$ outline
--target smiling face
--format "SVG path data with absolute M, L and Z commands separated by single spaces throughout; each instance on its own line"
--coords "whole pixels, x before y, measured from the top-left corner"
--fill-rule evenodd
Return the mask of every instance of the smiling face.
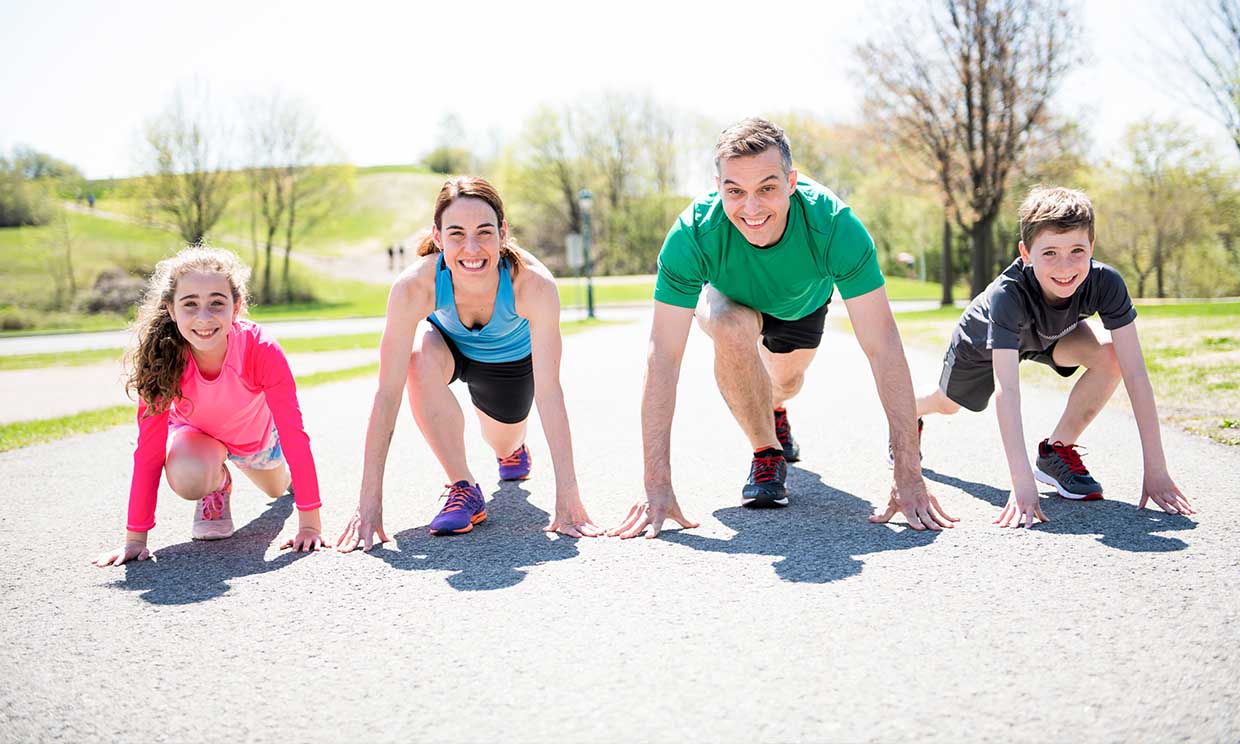
M 795 169 L 784 174 L 779 148 L 771 147 L 756 155 L 720 159 L 716 185 L 721 197 L 726 215 L 748 242 L 755 246 L 764 247 L 774 245 L 782 237 L 787 223 L 791 196 L 796 186 L 797 173 Z
M 443 253 L 445 263 L 452 272 L 454 281 L 459 278 L 469 281 L 473 278 L 485 277 L 498 270 L 501 243 L 507 231 L 507 224 L 498 220 L 495 212 L 487 202 L 476 198 L 466 197 L 456 199 L 441 214 L 440 225 L 433 228 L 432 237 Z
M 1070 297 L 1084 280 L 1090 267 L 1093 245 L 1086 228 L 1078 228 L 1058 233 L 1052 229 L 1043 229 L 1034 236 L 1031 247 L 1021 241 L 1019 245 L 1021 255 L 1026 264 L 1032 266 L 1035 276 L 1046 298 L 1051 301 L 1061 301 Z
M 227 348 L 227 333 L 241 308 L 233 299 L 232 290 L 227 277 L 222 273 L 201 271 L 188 271 L 177 280 L 169 310 L 181 335 L 188 341 L 195 356 L 222 356 Z

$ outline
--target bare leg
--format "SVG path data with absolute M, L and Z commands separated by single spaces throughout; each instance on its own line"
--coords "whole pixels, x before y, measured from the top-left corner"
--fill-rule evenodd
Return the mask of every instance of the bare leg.
M 165 464 L 165 474 L 169 487 L 178 495 L 187 500 L 196 501 L 222 486 L 224 482 L 223 464 L 227 456 L 227 450 L 223 443 L 202 433 L 188 429 L 171 432 Z
M 1113 346 L 1110 342 L 1101 343 L 1088 325 L 1082 321 L 1073 332 L 1058 341 L 1053 352 L 1055 363 L 1061 366 L 1085 366 L 1086 370 L 1073 387 L 1064 412 L 1050 437 L 1050 442 L 1061 441 L 1067 444 L 1076 443 L 1086 427 L 1091 423 L 1115 391 L 1121 379 L 1121 374 Z
M 767 448 L 781 449 L 775 433 L 773 415 L 772 382 L 758 354 L 757 345 L 762 320 L 756 310 L 734 303 L 708 284 L 695 312 L 699 325 L 715 344 L 715 375 L 721 394 L 755 451 Z
M 497 458 L 501 458 L 510 454 L 520 447 L 525 441 L 528 418 L 516 424 L 509 424 L 498 421 L 479 409 L 475 408 L 481 427 L 482 434 L 484 439 L 496 453 Z
M 817 353 L 817 349 L 798 349 L 788 353 L 774 354 L 759 343 L 758 348 L 760 357 L 771 381 L 773 408 L 779 408 L 798 393 L 803 384 L 805 372 Z
M 476 482 L 468 468 L 464 452 L 464 418 L 459 404 L 448 388 L 454 365 L 452 355 L 437 329 L 426 321 L 419 321 L 409 365 L 408 385 L 410 408 L 420 430 L 451 482 L 466 481 L 472 484 Z
M 271 499 L 278 499 L 286 492 L 291 484 L 291 476 L 287 464 L 283 463 L 276 469 L 256 469 L 238 468 L 255 485 Z
M 916 399 L 917 414 L 919 418 L 928 414 L 935 413 L 950 415 L 957 413 L 960 409 L 960 405 L 950 399 L 942 389 L 937 388 L 932 392 Z

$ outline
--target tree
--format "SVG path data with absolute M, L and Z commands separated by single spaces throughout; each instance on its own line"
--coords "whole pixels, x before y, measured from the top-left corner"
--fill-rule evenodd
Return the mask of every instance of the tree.
M 472 167 L 474 159 L 470 150 L 464 124 L 459 115 L 449 112 L 440 119 L 433 149 L 423 157 L 423 165 L 432 172 L 447 175 L 467 173 Z
M 23 145 L 13 147 L 11 158 L 0 157 L 0 227 L 47 224 L 54 218 L 56 212 L 54 198 L 74 198 L 80 195 L 84 181 L 81 172 L 71 164 Z
M 1189 75 L 1200 94 L 1198 101 L 1204 109 L 1225 126 L 1237 148 L 1240 149 L 1240 0 L 1195 0 L 1182 9 L 1178 24 L 1188 43 L 1177 44 L 1181 66 Z
M 1218 242 L 1216 195 L 1224 190 L 1233 191 L 1234 187 L 1223 181 L 1225 175 L 1216 168 L 1191 131 L 1176 123 L 1146 120 L 1130 126 L 1125 137 L 1124 161 L 1112 164 L 1108 186 L 1100 190 L 1098 211 L 1100 215 L 1099 251 L 1136 280 L 1136 296 L 1147 296 L 1147 287 L 1152 278 L 1156 297 L 1168 296 L 1169 276 L 1173 268 L 1180 288 L 1187 283 L 1180 274 L 1193 250 Z M 1217 264 L 1211 272 L 1215 281 L 1226 272 Z
M 941 0 L 929 3 L 925 29 L 913 16 L 891 24 L 886 36 L 866 42 L 857 50 L 865 72 L 868 105 L 886 132 L 917 156 L 938 177 L 947 212 L 971 237 L 971 290 L 975 296 L 989 284 L 994 258 L 994 224 L 1002 206 L 1010 175 L 1030 136 L 1046 120 L 1049 98 L 1074 60 L 1073 51 L 1079 43 L 1079 31 L 1063 0 Z
M 187 244 L 202 243 L 223 213 L 232 195 L 232 175 L 227 169 L 227 130 L 219 122 L 206 89 L 200 86 L 182 86 L 162 113 L 147 123 L 144 130 L 142 156 L 149 174 L 150 196 L 155 210 L 168 215 Z
M 339 206 L 352 183 L 352 167 L 333 164 L 340 156 L 321 130 L 309 105 L 301 100 L 288 98 L 277 90 L 263 97 L 251 99 L 245 107 L 246 132 L 249 148 L 247 179 L 250 186 L 251 231 L 256 257 L 258 248 L 257 227 L 262 226 L 263 261 L 260 302 L 271 303 L 276 295 L 271 275 L 276 237 L 283 236 L 282 288 L 285 301 L 293 301 L 293 291 L 290 271 L 291 255 L 296 238 L 328 215 Z

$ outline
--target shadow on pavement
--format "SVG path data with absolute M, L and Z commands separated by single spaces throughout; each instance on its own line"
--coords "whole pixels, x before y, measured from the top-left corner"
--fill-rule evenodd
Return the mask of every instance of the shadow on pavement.
M 1160 532 L 1193 530 L 1197 524 L 1190 518 L 1149 509 L 1139 510 L 1130 504 L 1111 500 L 1085 502 L 1065 499 L 1048 490 L 1049 496 L 1043 499 L 1042 509 L 1051 522 L 1038 524 L 1035 529 L 1053 534 L 1097 536 L 1098 541 L 1109 547 L 1132 552 L 1171 552 L 1187 549 L 1187 543 L 1176 537 L 1154 534 Z M 923 474 L 929 480 L 957 488 L 995 506 L 995 519 L 1009 499 L 1010 490 L 1002 490 L 987 484 L 959 479 L 923 467 Z M 951 513 L 950 505 L 943 505 Z
M 936 532 L 907 529 L 898 531 L 865 521 L 875 512 L 869 502 L 823 483 L 818 474 L 796 467 L 789 467 L 787 482 L 791 493 L 789 507 L 775 510 L 754 510 L 738 506 L 717 510 L 712 514 L 737 534 L 727 539 L 710 538 L 679 530 L 662 533 L 661 538 L 699 550 L 732 554 L 770 555 L 780 558 L 773 565 L 778 578 L 794 582 L 827 583 L 859 574 L 865 564 L 855 556 L 887 551 L 923 547 L 935 540 Z
M 487 503 L 488 519 L 468 533 L 452 536 L 432 536 L 425 525 L 405 530 L 394 535 L 396 551 L 378 545 L 368 554 L 380 558 L 395 568 L 403 570 L 453 571 L 446 579 L 449 586 L 460 591 L 477 591 L 501 589 L 514 586 L 526 577 L 525 569 L 548 562 L 573 558 L 579 553 L 575 540 L 542 532 L 549 520 L 549 514 L 528 501 L 529 493 L 517 482 L 503 482 Z
M 189 604 L 217 598 L 229 590 L 229 581 L 236 578 L 260 574 L 279 569 L 302 557 L 308 557 L 309 553 L 284 552 L 272 561 L 266 561 L 264 556 L 271 543 L 277 538 L 293 510 L 294 500 L 291 495 L 286 495 L 270 504 L 262 514 L 236 531 L 232 537 L 221 541 L 190 541 L 155 550 L 155 560 L 124 564 L 125 578 L 110 585 L 116 588 L 142 592 L 141 599 L 159 605 Z M 182 528 L 189 528 L 188 517 Z

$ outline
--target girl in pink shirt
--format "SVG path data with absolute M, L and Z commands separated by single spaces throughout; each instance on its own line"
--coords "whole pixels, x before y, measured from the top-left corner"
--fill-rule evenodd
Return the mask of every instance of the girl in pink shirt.
M 229 501 L 232 487 L 229 460 L 273 500 L 293 489 L 300 522 L 297 534 L 283 541 L 281 548 L 310 551 L 323 547 L 317 474 L 298 404 L 293 376 L 280 346 L 256 324 L 238 318 L 245 307 L 249 269 L 231 252 L 194 246 L 158 264 L 136 322 L 137 342 L 128 359 L 131 369 L 127 389 L 138 394 L 138 436 L 129 501 L 125 546 L 100 556 L 92 563 L 103 567 L 148 558 L 147 533 L 153 527 L 160 472 L 165 472 L 169 487 L 182 498 L 196 502 L 191 537 L 203 540 L 224 539 L 234 534 Z

